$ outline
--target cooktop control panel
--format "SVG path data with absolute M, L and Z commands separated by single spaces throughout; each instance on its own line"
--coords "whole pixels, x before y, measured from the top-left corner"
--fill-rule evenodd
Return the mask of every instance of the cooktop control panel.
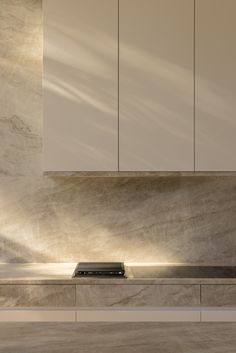
M 125 273 L 124 264 L 121 262 L 79 262 L 76 267 L 74 272 L 73 277 L 82 277 L 86 276 L 107 277 L 107 276 L 114 277 L 124 277 Z

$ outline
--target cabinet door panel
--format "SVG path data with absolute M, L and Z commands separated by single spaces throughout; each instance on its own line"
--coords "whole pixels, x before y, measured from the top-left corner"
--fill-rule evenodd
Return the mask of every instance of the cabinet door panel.
M 120 0 L 120 61 L 120 117 L 119 121 L 120 151 L 120 171 L 183 171 L 193 170 L 194 150 L 193 90 L 194 86 L 193 73 L 194 51 L 194 0 Z
M 236 44 L 235 40 L 236 24 L 235 18 L 236 8 L 236 0 L 196 0 L 196 170 L 201 171 L 229 171 L 236 170 L 236 140 L 235 136 L 236 128 L 236 72 L 235 68 L 236 58 Z
M 229 285 L 202 285 L 201 288 L 201 293 L 202 305 L 205 306 L 222 306 L 235 307 L 236 305 L 236 285 L 231 284 L 233 285 L 227 284 Z
M 75 289 L 74 285 L 60 285 L 44 284 L 40 285 L 10 284 L 8 285 L 4 284 L 0 286 L 0 308 L 28 307 L 73 307 L 75 304 Z
M 143 307 L 147 306 L 151 307 L 164 306 L 174 307 L 181 306 L 196 306 L 200 304 L 200 289 L 199 285 L 124 285 L 94 285 L 76 285 L 76 307 Z
M 118 46 L 118 0 L 44 0 L 43 6 L 44 10 L 44 80 L 43 84 L 44 92 L 44 169 L 48 171 L 112 171 L 117 170 L 118 160 L 117 156 L 118 134 L 117 98 Z

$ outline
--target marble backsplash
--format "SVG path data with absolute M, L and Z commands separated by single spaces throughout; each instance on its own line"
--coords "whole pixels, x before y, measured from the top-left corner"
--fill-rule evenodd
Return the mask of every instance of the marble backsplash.
M 79 260 L 122 260 L 128 262 L 179 262 L 203 264 L 236 265 L 236 176 L 214 176 L 122 177 L 43 176 L 42 162 L 42 0 L 1 0 L 0 7 L 0 189 L 0 262 L 75 262 Z
M 236 264 L 236 182 L 235 178 L 226 177 L 132 178 L 110 178 L 16 177 L 2 177 L 0 187 L 0 246 L 1 262 L 75 262 L 79 260 L 123 260 L 129 262 L 180 262 L 223 265 Z

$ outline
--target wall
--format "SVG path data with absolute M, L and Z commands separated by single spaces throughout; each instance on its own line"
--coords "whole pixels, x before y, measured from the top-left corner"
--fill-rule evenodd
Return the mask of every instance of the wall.
M 41 0 L 1 0 L 0 27 L 0 215 L 0 262 L 69 262 L 81 260 L 118 260 L 144 262 L 182 262 L 208 264 L 236 264 L 236 178 L 232 176 L 208 177 L 134 177 L 101 177 L 91 178 L 71 176 L 43 176 L 42 163 L 42 12 Z

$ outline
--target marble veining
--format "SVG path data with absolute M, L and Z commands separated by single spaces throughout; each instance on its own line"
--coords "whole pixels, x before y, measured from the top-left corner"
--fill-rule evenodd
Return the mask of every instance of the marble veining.
M 41 86 L 42 60 L 42 12 L 40 0 L 1 0 L 0 25 L 0 78 L 1 82 L 0 89 L 0 175 L 7 175 L 11 176 L 38 175 L 42 174 L 42 90 Z
M 109 178 L 19 177 L 2 177 L 0 181 L 0 262 L 58 262 L 103 261 L 186 263 L 206 265 L 235 265 L 236 233 L 236 180 L 232 177 L 223 177 L 193 178 L 189 177 L 173 178 Z
M 178 352 L 189 353 L 235 353 L 236 341 L 236 323 L 0 323 L 0 353 L 63 353 L 67 352 L 74 353 L 141 353 L 174 353 Z
M 140 306 L 144 307 L 147 306 L 151 307 L 160 306 L 195 306 L 200 304 L 200 286 L 196 285 L 124 285 L 97 285 L 76 285 L 76 305 L 79 307 L 104 307 L 102 306 L 117 307 L 132 306 L 136 307 Z
M 0 159 L 1 160 L 0 175 L 11 175 L 12 173 L 21 174 L 36 174 L 37 167 L 40 171 L 40 164 L 37 160 L 36 152 L 41 150 L 41 140 L 37 134 L 32 131 L 31 127 L 24 122 L 18 115 L 12 115 L 14 116 L 0 118 L 0 142 L 1 146 Z
M 75 287 L 72 285 L 0 285 L 0 307 L 70 307 L 75 306 Z
M 236 306 L 236 285 L 225 284 L 225 285 L 221 284 L 223 285 L 203 285 L 201 288 L 202 305 L 205 306 L 216 306 L 229 307 Z

